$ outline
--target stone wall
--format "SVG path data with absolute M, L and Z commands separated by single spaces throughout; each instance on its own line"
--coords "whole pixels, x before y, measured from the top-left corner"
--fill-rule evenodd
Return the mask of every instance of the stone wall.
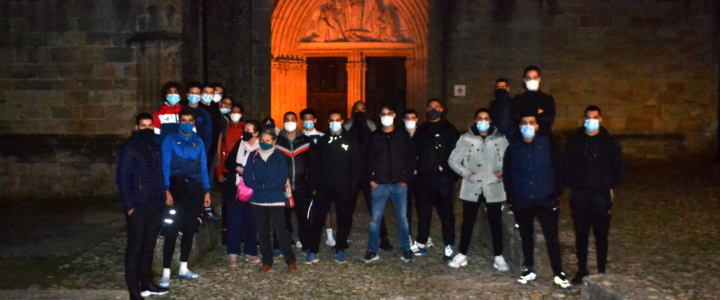
M 562 135 L 572 131 L 581 125 L 583 109 L 589 104 L 599 105 L 604 111 L 603 123 L 613 134 L 632 135 L 628 142 L 639 141 L 639 145 L 627 144 L 632 149 L 642 148 L 642 136 L 648 136 L 664 149 L 674 148 L 679 134 L 682 151 L 692 154 L 714 153 L 717 141 L 718 77 L 718 38 L 714 31 L 718 25 L 714 17 L 718 10 L 716 1 L 701 0 L 681 1 L 634 0 L 585 1 L 577 0 L 551 1 L 524 0 L 506 1 L 475 1 L 461 0 L 444 3 L 445 26 L 443 48 L 446 63 L 443 73 L 446 77 L 444 98 L 449 100 L 449 117 L 460 129 L 469 126 L 472 111 L 488 104 L 491 99 L 494 81 L 499 77 L 509 78 L 513 95 L 522 93 L 522 71 L 528 64 L 542 67 L 541 89 L 555 96 L 557 108 L 555 131 Z M 453 97 L 452 89 L 455 84 L 467 84 L 467 96 Z M 643 157 L 652 156 L 654 149 L 650 148 L 637 155 Z

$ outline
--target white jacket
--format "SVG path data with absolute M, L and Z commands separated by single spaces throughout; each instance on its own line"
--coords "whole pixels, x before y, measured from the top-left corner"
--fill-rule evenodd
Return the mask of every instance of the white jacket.
M 508 146 L 508 142 L 506 138 L 493 127 L 492 133 L 484 139 L 480 136 L 475 134 L 470 130 L 461 136 L 450 156 L 448 162 L 450 167 L 463 178 L 461 186 L 459 198 L 466 201 L 474 202 L 478 202 L 478 198 L 482 193 L 488 203 L 495 203 L 504 201 L 506 198 L 502 179 L 498 179 L 493 173 L 496 171 L 502 172 L 502 165 L 505 151 Z M 470 173 L 476 173 L 472 178 L 467 178 Z

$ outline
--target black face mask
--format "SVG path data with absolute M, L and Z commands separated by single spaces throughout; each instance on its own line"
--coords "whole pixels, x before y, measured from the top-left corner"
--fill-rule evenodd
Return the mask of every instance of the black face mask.
M 367 113 L 358 111 L 353 113 L 353 120 L 361 121 L 366 119 L 366 114 Z
M 248 141 L 253 138 L 253 133 L 247 132 L 243 132 L 242 139 L 242 140 L 247 142 Z
M 429 120 L 434 121 L 440 118 L 441 114 L 441 112 L 435 109 L 433 109 L 429 111 L 428 110 L 427 115 Z
M 143 129 L 137 131 L 138 136 L 143 140 L 147 141 L 151 141 L 154 137 L 154 130 L 152 129 Z
M 495 89 L 494 94 L 495 98 L 498 99 L 504 97 L 507 93 L 508 92 L 504 89 Z

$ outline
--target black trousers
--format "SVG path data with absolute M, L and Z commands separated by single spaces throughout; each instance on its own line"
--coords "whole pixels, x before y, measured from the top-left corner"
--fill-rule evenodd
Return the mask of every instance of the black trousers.
M 334 187 L 327 187 L 320 190 L 316 198 L 311 204 L 309 209 L 311 216 L 311 231 L 309 237 L 310 240 L 309 251 L 316 254 L 318 253 L 321 240 L 322 233 L 325 228 L 325 222 L 328 214 L 333 203 L 335 204 L 336 214 L 335 220 L 337 224 L 337 229 L 335 251 L 342 251 L 348 248 L 347 240 L 352 227 L 353 215 L 357 201 L 356 192 Z
M 260 249 L 263 265 L 273 266 L 273 249 L 271 241 L 271 226 L 277 234 L 280 249 L 285 257 L 286 264 L 296 263 L 296 259 L 291 247 L 289 233 L 286 228 L 285 223 L 285 206 L 268 206 L 252 205 L 256 219 Z
M 408 185 L 407 202 L 407 210 L 406 214 L 408 221 L 409 234 L 412 235 L 412 211 L 413 203 L 415 203 L 416 213 L 419 212 L 420 207 L 418 199 L 419 195 L 419 185 L 414 182 Z
M 172 224 L 169 225 L 165 237 L 163 247 L 163 268 L 170 268 L 175 248 L 175 244 L 178 236 L 178 232 L 182 231 L 180 259 L 181 262 L 187 262 L 191 251 L 193 238 L 197 231 L 197 219 L 203 208 L 204 193 L 200 183 L 188 183 L 181 177 L 171 177 L 170 193 L 173 197 L 174 204 L 172 208 L 176 211 Z
M 355 198 L 357 198 L 357 193 L 362 192 L 367 209 L 368 209 L 369 217 L 370 219 L 372 215 L 372 201 L 371 188 L 368 181 L 363 180 L 358 186 L 355 193 Z M 387 241 L 388 232 L 387 229 L 386 224 L 383 217 L 381 221 L 380 234 L 381 245 L 383 241 Z
M 295 205 L 294 209 L 298 224 L 298 238 L 302 245 L 302 251 L 308 250 L 311 243 L 309 238 L 312 224 L 311 221 L 311 217 L 308 213 L 310 205 L 310 200 L 308 196 L 308 191 L 304 189 L 298 189 L 292 193 L 295 201 Z
M 288 233 L 289 242 L 291 245 L 294 243 L 292 235 L 293 231 L 294 231 L 291 218 L 293 213 L 292 212 L 296 209 L 294 208 L 290 209 L 290 208 L 285 207 L 284 211 L 285 227 L 289 234 Z M 273 231 L 273 249 L 279 249 L 278 236 L 276 231 Z M 294 193 L 293 195 L 294 199 L 296 199 Z
M 224 246 L 226 244 L 227 236 L 228 223 L 227 214 L 227 204 L 233 202 L 237 196 L 237 187 L 235 184 L 235 178 L 236 180 L 234 173 L 232 176 L 228 173 L 223 173 L 225 180 L 222 184 L 222 196 L 221 194 L 223 205 L 221 211 L 221 230 L 222 242 Z
M 131 293 L 139 293 L 141 286 L 146 286 L 152 282 L 152 275 L 151 270 L 153 257 L 157 239 L 162 225 L 163 215 L 163 207 L 157 209 L 148 211 L 135 209 L 130 217 L 125 212 L 127 228 L 127 244 L 125 254 L 125 278 L 128 289 Z
M 485 200 L 484 196 L 480 195 L 477 202 L 463 201 L 463 218 L 461 228 L 461 235 L 460 239 L 459 252 L 466 256 L 468 251 L 479 209 Z M 493 251 L 495 256 L 502 255 L 503 249 L 503 239 L 502 218 L 501 213 L 502 203 L 485 203 L 491 235 Z
M 416 183 L 419 187 L 420 194 L 418 198 L 418 233 L 416 239 L 419 243 L 425 244 L 426 243 L 430 233 L 432 212 L 432 208 L 435 207 L 441 223 L 443 241 L 445 245 L 453 245 L 455 241 L 455 224 L 454 205 L 452 196 L 454 181 L 449 176 L 445 176 L 423 175 L 425 176 L 418 176 Z
M 522 248 L 524 261 L 523 264 L 526 268 L 532 269 L 534 264 L 534 219 L 537 218 L 540 224 L 546 243 L 547 251 L 553 272 L 557 276 L 562 270 L 562 265 L 560 251 L 558 227 L 559 215 L 559 207 L 528 207 L 530 208 L 516 209 L 514 211 L 515 218 L 518 225 L 522 243 Z
M 608 244 L 608 238 L 610 226 L 612 203 L 611 191 L 607 189 L 572 189 L 570 199 L 570 204 L 572 212 L 572 218 L 574 223 L 576 247 L 576 253 L 578 261 L 578 270 L 587 272 L 587 263 L 590 229 L 592 228 L 595 240 L 597 263 L 598 273 L 605 273 L 607 264 Z

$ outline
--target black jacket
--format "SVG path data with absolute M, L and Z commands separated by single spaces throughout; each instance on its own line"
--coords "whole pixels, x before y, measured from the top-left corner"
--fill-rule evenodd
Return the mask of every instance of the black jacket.
M 296 138 L 291 142 L 287 137 L 287 133 L 284 129 L 279 135 L 277 141 L 277 149 L 287 157 L 288 168 L 291 185 L 293 190 L 307 188 L 308 182 L 308 174 L 311 167 L 311 147 L 313 144 L 312 139 L 298 131 Z
M 398 182 L 408 183 L 411 181 L 414 170 L 414 162 L 415 158 L 413 150 L 412 141 L 407 131 L 396 126 L 392 132 L 387 133 L 380 129 L 376 131 L 370 136 L 366 149 L 366 153 L 367 177 L 369 181 L 373 181 L 378 184 L 400 183 Z
M 538 134 L 552 137 L 552 124 L 555 118 L 556 114 L 555 102 L 553 97 L 540 91 L 534 92 L 526 92 L 515 97 L 512 103 L 512 116 L 516 125 L 518 126 L 522 115 L 527 114 L 534 114 L 538 115 L 537 120 L 539 127 Z M 538 114 L 539 109 L 543 110 L 543 114 Z
M 494 100 L 490 102 L 489 106 L 490 114 L 492 121 L 492 125 L 496 127 L 500 133 L 504 135 L 511 144 L 514 140 L 515 134 L 518 130 L 518 123 L 515 122 L 511 116 L 512 112 L 512 99 L 506 91 L 502 90 L 496 90 L 496 96 Z
M 361 172 L 359 167 L 361 156 L 360 148 L 354 135 L 350 134 L 343 130 L 339 135 L 327 134 L 322 137 L 318 143 L 317 148 L 313 149 L 313 171 L 309 174 L 311 179 L 310 181 L 312 190 L 319 190 L 325 188 L 336 188 L 345 189 L 349 191 L 356 188 L 359 182 Z
M 536 135 L 532 142 L 528 143 L 521 139 L 516 140 L 506 150 L 503 161 L 503 179 L 508 203 L 512 204 L 514 208 L 545 207 L 556 207 L 562 194 L 564 186 L 562 181 L 561 168 L 561 154 L 556 143 L 546 136 Z
M 134 131 L 131 136 L 121 147 L 118 152 L 116 176 L 116 182 L 118 186 L 120 196 L 125 212 L 131 209 L 148 210 L 161 209 L 164 204 L 164 192 L 165 190 L 161 165 L 162 160 L 160 152 L 160 148 L 152 139 L 148 140 L 142 139 L 138 133 Z
M 416 168 L 419 176 L 449 176 L 457 178 L 456 173 L 449 168 L 448 161 L 449 157 L 459 138 L 458 130 L 451 124 L 444 119 L 438 122 L 427 122 L 419 126 L 413 137 L 415 149 L 418 159 Z
M 584 127 L 580 127 L 572 138 L 567 143 L 563 157 L 563 164 L 566 183 L 572 188 L 589 188 L 612 189 L 619 183 L 624 173 L 624 159 L 621 145 L 604 127 L 600 127 L 600 132 L 594 136 L 587 135 Z

